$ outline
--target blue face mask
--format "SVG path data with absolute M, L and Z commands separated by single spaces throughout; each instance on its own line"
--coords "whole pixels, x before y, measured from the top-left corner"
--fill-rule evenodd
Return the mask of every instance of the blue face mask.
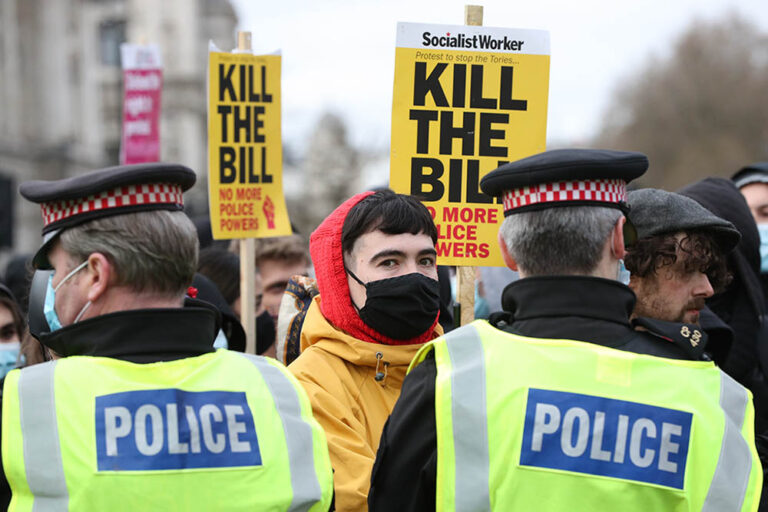
M 629 271 L 626 268 L 623 259 L 620 259 L 618 266 L 617 276 L 616 280 L 627 286 L 629 285 L 631 276 Z
M 20 342 L 9 342 L 7 343 L 0 343 L 0 378 L 4 377 L 8 372 L 16 367 L 16 365 L 20 350 Z
M 49 277 L 44 303 L 43 312 L 51 332 L 61 329 L 62 326 L 55 310 L 55 293 L 63 284 L 79 271 L 87 266 L 88 262 L 85 261 L 66 275 L 55 289 L 52 285 L 53 273 Z M 89 300 L 72 323 L 76 323 L 82 316 L 91 304 Z
M 760 245 L 761 267 L 761 273 L 768 273 L 768 224 L 759 224 L 757 225 L 760 237 Z
M 228 348 L 228 341 L 223 330 L 219 329 L 217 336 L 214 341 L 213 347 L 217 349 L 220 348 L 224 348 L 224 349 Z

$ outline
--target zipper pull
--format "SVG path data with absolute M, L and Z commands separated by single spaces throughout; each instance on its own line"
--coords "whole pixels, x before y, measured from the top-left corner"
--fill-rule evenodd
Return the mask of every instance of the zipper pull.
M 379 371 L 380 365 L 381 362 L 383 357 L 383 353 L 381 352 L 376 352 L 376 359 L 377 361 L 375 371 L 375 379 L 377 382 L 381 382 L 385 377 L 385 373 Z M 385 365 L 385 371 L 387 366 L 388 365 Z

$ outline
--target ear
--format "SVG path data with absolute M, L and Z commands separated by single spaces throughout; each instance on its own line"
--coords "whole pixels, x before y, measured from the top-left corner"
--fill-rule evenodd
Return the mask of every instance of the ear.
M 88 288 L 87 300 L 94 302 L 103 295 L 114 280 L 115 276 L 115 268 L 103 253 L 92 253 L 88 259 L 88 265 L 86 268 L 88 283 Z
M 626 217 L 622 215 L 617 221 L 612 230 L 611 249 L 612 255 L 617 259 L 623 259 L 627 253 L 624 245 L 623 226 L 626 221 Z
M 518 266 L 516 261 L 511 255 L 503 238 L 500 230 L 497 235 L 498 244 L 500 248 L 504 262 L 511 269 L 518 272 Z

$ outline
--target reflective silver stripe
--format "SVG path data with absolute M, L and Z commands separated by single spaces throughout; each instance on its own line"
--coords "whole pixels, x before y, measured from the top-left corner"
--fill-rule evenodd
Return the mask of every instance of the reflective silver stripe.
M 721 382 L 720 405 L 725 413 L 725 428 L 719 457 L 715 472 L 702 508 L 702 512 L 716 511 L 720 512 L 735 511 L 741 510 L 749 482 L 752 465 L 752 455 L 748 444 L 741 431 L 743 426 L 747 406 L 749 398 L 746 390 L 728 375 L 721 371 L 720 376 Z
M 33 511 L 68 511 L 68 493 L 63 466 L 57 423 L 54 387 L 54 376 L 57 360 L 46 363 L 32 366 L 21 371 L 18 382 L 20 424 L 23 438 L 23 451 L 27 482 L 30 490 L 34 494 Z
M 452 367 L 451 374 L 452 419 L 455 460 L 455 508 L 456 512 L 467 511 L 490 511 L 489 480 L 489 464 L 486 396 L 486 374 L 482 341 L 476 328 L 470 324 L 451 332 L 445 336 Z
M 302 417 L 299 396 L 293 384 L 280 370 L 261 357 L 248 354 L 238 354 L 250 360 L 260 372 L 270 390 L 283 426 L 288 452 L 293 498 L 289 511 L 308 511 L 310 507 L 322 499 L 322 493 L 320 483 L 315 468 L 312 427 Z

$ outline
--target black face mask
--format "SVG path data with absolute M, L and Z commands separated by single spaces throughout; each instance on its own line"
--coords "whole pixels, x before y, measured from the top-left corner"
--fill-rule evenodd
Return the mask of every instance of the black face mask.
M 276 340 L 276 327 L 274 321 L 269 312 L 265 310 L 265 311 L 256 317 L 256 326 L 257 354 L 263 354 L 268 349 L 269 349 Z
M 432 326 L 439 312 L 439 282 L 420 273 L 415 273 L 364 283 L 347 269 L 350 276 L 366 288 L 367 299 L 364 307 L 358 308 L 353 302 L 363 322 L 381 334 L 396 340 L 406 340 L 414 338 L 424 333 Z

